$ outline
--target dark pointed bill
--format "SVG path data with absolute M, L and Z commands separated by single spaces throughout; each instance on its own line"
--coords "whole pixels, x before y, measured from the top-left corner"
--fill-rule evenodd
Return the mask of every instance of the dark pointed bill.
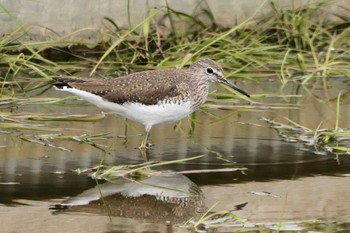
M 224 78 L 225 79 L 220 79 L 219 82 L 228 86 L 242 94 L 248 97 L 250 97 L 250 95 L 246 92 L 243 90 L 239 88 L 235 85 L 226 79 Z

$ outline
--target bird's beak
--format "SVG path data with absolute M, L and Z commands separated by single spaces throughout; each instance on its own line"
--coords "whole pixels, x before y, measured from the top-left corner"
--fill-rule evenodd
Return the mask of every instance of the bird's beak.
M 219 80 L 219 83 L 225 84 L 227 86 L 235 90 L 244 95 L 248 97 L 250 97 L 250 95 L 246 92 L 243 90 L 239 88 L 235 85 L 226 79 L 224 78 L 223 78 Z

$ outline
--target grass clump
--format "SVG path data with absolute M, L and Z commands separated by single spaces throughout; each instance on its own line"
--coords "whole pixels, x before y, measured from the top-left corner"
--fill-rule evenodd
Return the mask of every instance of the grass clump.
M 283 83 L 290 81 L 302 81 L 303 84 L 308 84 L 315 78 L 325 78 L 338 75 L 350 77 L 347 67 L 349 64 L 349 54 L 347 50 L 350 33 L 349 26 L 349 18 L 338 16 L 340 19 L 334 22 L 329 21 L 329 7 L 336 3 L 333 1 L 321 1 L 321 2 L 305 5 L 298 8 L 286 9 L 279 7 L 277 3 L 272 2 L 271 6 L 274 12 L 270 15 L 261 19 L 255 32 L 256 35 L 263 35 L 263 42 L 277 44 L 284 47 L 283 51 L 284 57 L 281 66 L 281 79 Z
M 223 65 L 228 77 L 254 78 L 261 77 L 280 77 L 283 84 L 289 81 L 298 81 L 303 80 L 304 85 L 314 78 L 338 75 L 348 76 L 349 55 L 346 51 L 350 34 L 348 18 L 340 17 L 338 21 L 332 22 L 325 20 L 327 9 L 334 1 L 312 4 L 307 4 L 297 8 L 287 9 L 280 7 L 275 3 L 271 3 L 272 14 L 265 17 L 257 18 L 252 17 L 231 28 L 227 28 L 217 24 L 209 8 L 200 9 L 202 13 L 193 16 L 166 9 L 165 16 L 170 22 L 169 28 L 156 18 L 165 11 L 153 12 L 138 26 L 126 32 L 118 30 L 110 34 L 111 41 L 106 44 L 108 49 L 99 62 L 111 55 L 133 70 L 144 69 L 152 69 L 156 66 L 161 68 L 180 67 L 200 57 L 208 56 L 218 61 Z M 179 30 L 174 24 L 179 21 L 185 22 L 185 30 Z
M 105 18 L 105 30 L 102 41 L 92 49 L 88 49 L 91 44 L 66 40 L 62 37 L 49 42 L 25 42 L 21 40 L 22 35 L 28 33 L 30 28 L 22 26 L 0 41 L 0 66 L 5 74 L 3 78 L 4 83 L 10 77 L 16 77 L 20 73 L 49 80 L 53 76 L 64 74 L 73 74 L 83 70 L 87 67 L 90 71 L 90 76 L 94 74 L 106 77 L 113 77 L 140 70 L 160 68 L 181 67 L 201 57 L 209 57 L 219 62 L 223 65 L 228 77 L 250 78 L 279 76 L 284 83 L 297 77 L 307 81 L 312 77 L 340 74 L 349 75 L 347 69 L 349 54 L 345 53 L 350 31 L 348 29 L 349 19 L 344 17 L 335 23 L 323 20 L 327 8 L 332 2 L 308 4 L 290 9 L 279 7 L 277 3 L 271 3 L 272 14 L 265 17 L 255 18 L 254 13 L 251 17 L 229 29 L 217 23 L 207 4 L 200 4 L 192 16 L 169 8 L 152 9 L 142 22 L 129 29 L 122 29 L 109 18 Z M 53 60 L 49 55 L 53 51 L 65 56 L 66 60 L 62 61 Z M 84 53 L 76 52 L 84 47 Z M 258 12 L 261 6 L 254 10 Z

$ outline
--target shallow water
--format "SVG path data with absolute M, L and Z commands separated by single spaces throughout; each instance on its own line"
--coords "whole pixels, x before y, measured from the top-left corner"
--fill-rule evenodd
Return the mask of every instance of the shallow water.
M 188 158 L 200 155 L 206 156 L 183 163 L 177 163 L 155 168 L 155 171 L 171 170 L 181 172 L 200 170 L 203 172 L 181 175 L 178 185 L 174 180 L 157 182 L 161 186 L 176 184 L 167 190 L 176 190 L 176 196 L 180 194 L 182 203 L 192 203 L 197 210 L 193 215 L 201 216 L 205 210 L 203 205 L 216 211 L 234 210 L 238 205 L 244 205 L 235 214 L 251 223 L 274 223 L 296 221 L 307 221 L 322 219 L 339 228 L 348 226 L 350 221 L 350 197 L 348 185 L 350 178 L 350 156 L 317 155 L 313 153 L 313 149 L 297 143 L 290 143 L 282 141 L 274 129 L 254 125 L 268 126 L 258 118 L 262 116 L 282 121 L 284 116 L 307 127 L 314 129 L 323 121 L 322 128 L 334 128 L 336 113 L 336 102 L 324 100 L 336 98 L 339 90 L 349 90 L 346 80 L 332 80 L 331 87 L 325 92 L 322 86 L 315 84 L 311 91 L 292 85 L 285 86 L 282 94 L 300 94 L 304 96 L 287 98 L 274 97 L 253 100 L 264 104 L 252 104 L 255 111 L 238 109 L 228 110 L 208 109 L 196 112 L 196 122 L 193 134 L 190 133 L 190 122 L 185 118 L 177 127 L 173 124 L 155 126 L 151 133 L 151 140 L 154 145 L 149 151 L 147 155 L 151 161 L 165 161 Z M 110 218 L 100 204 L 78 208 L 68 208 L 63 210 L 51 209 L 55 205 L 81 198 L 82 194 L 94 189 L 96 181 L 83 174 L 78 175 L 71 170 L 98 165 L 104 155 L 102 151 L 86 144 L 67 141 L 55 141 L 56 144 L 72 151 L 69 152 L 19 140 L 18 136 L 45 133 L 25 130 L 2 135 L 0 143 L 0 203 L 1 229 L 5 232 L 148 232 L 181 232 L 188 231 L 179 224 L 189 217 L 188 211 L 169 198 L 170 193 L 165 191 L 152 196 L 153 188 L 148 187 L 142 200 L 134 197 L 135 187 L 125 183 L 116 183 L 113 189 L 115 193 L 110 204 L 114 211 Z M 111 153 L 105 157 L 104 164 L 109 165 L 137 164 L 144 161 L 137 147 L 142 140 L 143 127 L 114 115 L 108 115 L 103 120 L 92 122 L 39 122 L 51 128 L 60 128 L 63 135 L 96 134 L 109 132 L 113 138 L 98 142 L 107 146 L 113 144 Z M 14 110 L 15 112 L 83 114 L 95 114 L 101 111 L 93 106 L 47 105 L 26 105 Z M 279 92 L 279 85 L 269 81 L 267 86 L 250 83 L 238 84 L 253 94 Z M 349 97 L 344 96 L 341 106 L 340 127 L 348 128 Z M 177 190 L 181 183 L 202 191 L 193 202 L 190 191 Z M 244 168 L 244 171 L 219 172 L 207 172 L 203 171 L 224 168 Z M 49 90 L 40 97 L 49 97 L 66 96 L 66 94 Z M 165 213 L 161 218 L 149 210 Z M 294 108 L 285 108 L 285 103 L 292 103 Z M 239 105 L 244 106 L 249 103 L 240 100 Z M 273 103 L 283 108 L 271 108 Z M 233 229 L 225 225 L 223 231 Z

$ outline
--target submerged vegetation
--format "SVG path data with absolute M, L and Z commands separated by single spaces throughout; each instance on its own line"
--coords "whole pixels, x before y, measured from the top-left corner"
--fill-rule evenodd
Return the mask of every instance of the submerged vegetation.
M 330 130 L 332 129 L 324 129 L 320 128 L 313 130 L 307 128 L 289 120 L 290 124 L 286 124 L 272 120 L 264 118 L 261 119 L 268 123 L 270 127 L 274 128 L 284 141 L 291 142 L 300 143 L 310 148 L 314 148 L 314 153 L 319 154 L 325 154 L 329 153 L 337 155 L 350 155 L 350 130 L 338 129 Z

